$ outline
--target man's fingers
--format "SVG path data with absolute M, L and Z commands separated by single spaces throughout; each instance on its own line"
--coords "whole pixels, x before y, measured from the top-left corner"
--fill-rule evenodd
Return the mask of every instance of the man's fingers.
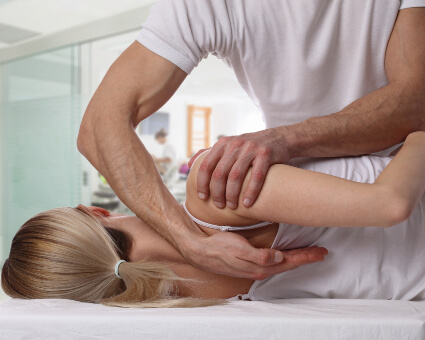
M 235 162 L 228 176 L 228 178 L 225 192 L 226 194 L 226 205 L 231 209 L 236 209 L 238 205 L 239 198 L 242 186 L 246 175 L 251 164 L 250 159 L 246 158 L 245 159 L 241 159 Z
M 225 154 L 220 160 L 217 165 L 212 174 L 211 183 L 211 196 L 215 205 L 219 208 L 224 208 L 226 205 L 226 186 L 228 182 L 228 178 L 229 174 L 233 167 L 236 159 L 236 155 Z
M 192 157 L 189 161 L 188 164 L 189 168 L 191 168 L 194 162 L 200 154 L 201 154 L 207 150 L 211 149 L 209 148 L 205 149 L 201 149 L 194 155 Z
M 258 266 L 263 267 L 272 266 L 282 262 L 284 258 L 284 254 L 280 251 L 271 249 L 263 249 L 255 248 L 250 245 L 243 248 L 243 252 L 235 254 L 239 259 L 249 262 Z
M 243 254 L 238 254 L 241 259 L 252 262 L 260 266 L 270 266 L 275 265 L 279 263 L 296 264 L 300 264 L 298 265 L 309 263 L 316 262 L 316 260 L 320 260 L 329 253 L 326 248 L 313 246 L 315 247 L 310 247 L 297 249 L 286 251 L 282 251 L 271 249 L 245 248 Z
M 283 252 L 284 258 L 282 265 L 287 270 L 292 267 L 294 269 L 302 265 L 323 261 L 328 252 L 326 248 L 314 247 L 309 248 L 299 249 L 295 251 Z M 287 264 L 287 266 L 283 265 Z
M 254 265 L 251 270 L 249 277 L 256 280 L 262 280 L 270 276 L 295 269 L 303 265 L 310 264 L 323 261 L 328 252 L 325 248 L 312 247 L 310 248 L 297 249 L 296 251 L 284 251 L 282 252 L 276 251 L 283 254 L 283 259 L 281 263 L 269 266 L 262 266 Z
M 235 261 L 232 265 L 237 265 L 238 270 L 240 271 L 238 276 L 249 278 L 255 280 L 263 280 L 268 277 L 288 271 L 293 270 L 303 265 L 310 264 L 323 261 L 325 256 L 322 252 L 302 252 L 295 254 L 286 256 L 286 255 L 283 256 L 283 260 L 281 263 L 267 266 L 264 266 L 239 259 L 240 262 Z
M 244 193 L 242 202 L 244 206 L 248 208 L 254 203 L 258 196 L 264 183 L 267 172 L 270 165 L 268 161 L 260 158 L 256 158 L 254 162 L 249 181 L 247 188 Z
M 293 255 L 301 253 L 309 252 L 310 253 L 320 253 L 326 255 L 328 254 L 328 250 L 326 248 L 322 247 L 314 246 L 309 246 L 311 247 L 300 248 L 289 250 L 285 250 L 284 253 L 289 255 Z
M 203 200 L 207 200 L 209 196 L 210 190 L 209 191 L 211 178 L 213 172 L 216 167 L 222 156 L 222 149 L 219 147 L 213 147 L 205 158 L 204 158 L 199 167 L 197 178 L 197 187 L 198 197 Z

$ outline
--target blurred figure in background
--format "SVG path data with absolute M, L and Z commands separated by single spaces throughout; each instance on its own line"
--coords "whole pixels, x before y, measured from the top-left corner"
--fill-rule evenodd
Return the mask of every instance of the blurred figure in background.
M 162 151 L 162 155 L 158 158 L 153 156 L 154 161 L 161 175 L 165 175 L 172 169 L 175 164 L 177 156 L 175 148 L 169 143 L 167 143 L 167 132 L 162 127 L 155 135 L 155 139 L 159 144 L 163 146 Z

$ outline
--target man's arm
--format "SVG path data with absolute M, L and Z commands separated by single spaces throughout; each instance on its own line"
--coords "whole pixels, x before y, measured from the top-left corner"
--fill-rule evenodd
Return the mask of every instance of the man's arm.
M 135 129 L 139 122 L 159 109 L 174 93 L 186 77 L 185 73 L 167 61 L 155 55 L 136 41 L 114 62 L 90 102 L 83 118 L 77 143 L 80 151 L 105 178 L 124 203 L 141 218 L 151 225 L 161 225 L 164 218 L 166 224 L 171 224 L 173 219 L 184 221 L 184 216 L 179 216 L 178 206 L 164 186 L 150 155 L 145 148 L 136 134 Z M 169 238 L 167 227 L 159 231 L 167 238 Z M 184 234 L 183 228 L 177 232 Z M 188 223 L 187 231 L 192 224 Z M 168 209 L 166 214 L 163 209 Z
M 136 41 L 123 53 L 111 67 L 90 102 L 83 118 L 77 144 L 80 151 L 106 179 L 118 196 L 131 210 L 168 240 L 192 263 L 204 269 L 233 276 L 242 276 L 254 279 L 261 278 L 291 269 L 295 266 L 313 262 L 308 256 L 309 252 L 296 255 L 269 249 L 254 249 L 242 236 L 229 234 L 206 237 L 186 214 L 164 185 L 157 171 L 152 158 L 143 145 L 134 130 L 138 123 L 159 109 L 174 93 L 187 75 L 172 63 L 153 53 Z M 269 266 L 277 262 L 280 266 Z
M 293 140 L 291 144 L 292 157 L 307 156 L 331 157 L 338 156 L 367 154 L 385 149 L 403 141 L 409 133 L 425 129 L 425 8 L 411 8 L 400 11 L 387 47 L 385 62 L 386 73 L 389 84 L 357 100 L 339 112 L 332 115 L 316 118 L 312 118 L 289 128 L 288 133 Z
M 357 100 L 341 111 L 327 116 L 311 118 L 303 122 L 294 125 L 275 128 L 236 137 L 222 137 L 201 164 L 198 179 L 198 191 L 200 199 L 207 199 L 211 195 L 217 207 L 222 208 L 226 205 L 233 210 L 237 207 L 243 180 L 250 166 L 252 166 L 252 175 L 247 189 L 244 193 L 241 201 L 247 207 L 251 206 L 261 190 L 269 165 L 279 163 L 285 163 L 292 158 L 305 156 L 318 157 L 331 157 L 366 154 L 382 150 L 403 141 L 409 133 L 425 129 L 425 8 L 413 8 L 400 11 L 387 48 L 385 63 L 385 67 L 389 84 Z

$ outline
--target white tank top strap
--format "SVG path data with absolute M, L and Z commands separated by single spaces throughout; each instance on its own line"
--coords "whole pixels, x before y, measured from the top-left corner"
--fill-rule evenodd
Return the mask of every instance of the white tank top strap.
M 193 216 L 188 210 L 185 204 L 185 202 L 182 203 L 184 209 L 188 215 L 192 220 L 200 225 L 213 229 L 224 231 L 237 231 L 254 229 L 262 227 L 270 224 L 273 222 L 262 222 L 254 225 L 244 226 L 221 226 L 208 223 L 200 220 Z

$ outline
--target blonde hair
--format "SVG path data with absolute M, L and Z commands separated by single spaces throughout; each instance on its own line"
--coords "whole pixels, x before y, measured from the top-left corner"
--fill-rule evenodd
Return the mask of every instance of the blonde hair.
M 2 287 L 6 294 L 14 298 L 37 299 L 70 299 L 83 302 L 88 302 L 120 307 L 199 307 L 219 304 L 223 301 L 189 298 L 182 298 L 177 295 L 176 282 L 183 280 L 177 276 L 166 266 L 158 262 L 143 261 L 122 263 L 119 268 L 120 280 L 115 274 L 115 264 L 121 259 L 128 260 L 130 241 L 127 235 L 120 231 L 103 226 L 88 209 L 82 206 L 75 208 L 58 208 L 38 214 L 24 224 L 13 239 L 10 254 L 2 269 Z

